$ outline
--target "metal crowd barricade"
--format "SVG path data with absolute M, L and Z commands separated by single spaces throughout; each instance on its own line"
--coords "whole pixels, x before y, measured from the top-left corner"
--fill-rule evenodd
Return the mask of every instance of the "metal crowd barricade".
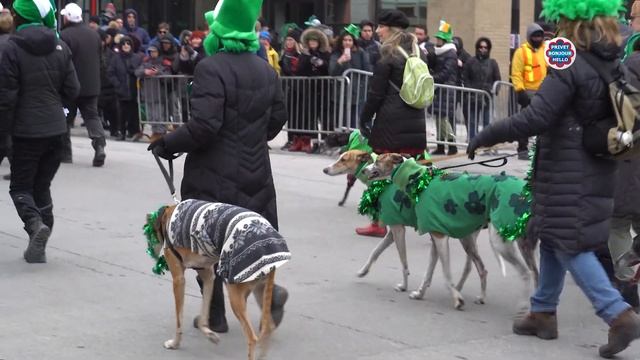
M 471 88 L 439 84 L 435 84 L 435 95 L 432 104 L 425 111 L 425 117 L 428 143 L 442 145 L 457 145 L 464 146 L 468 145 L 469 138 L 474 136 L 483 126 L 488 125 L 492 118 L 493 108 L 493 100 L 491 94 L 485 91 Z
M 143 127 L 147 124 L 152 126 L 155 132 L 165 132 L 167 125 L 180 125 L 188 121 L 190 114 L 190 93 L 188 89 L 190 83 L 193 77 L 184 75 L 161 75 L 157 76 L 140 78 L 137 80 L 138 96 L 138 106 L 140 122 Z
M 345 111 L 343 127 L 350 129 L 359 129 L 359 117 L 365 102 L 366 102 L 369 82 L 374 73 L 361 70 L 353 69 L 347 69 L 342 75 L 350 80 L 346 94 L 351 94 L 351 96 L 347 96 L 345 108 Z
M 285 131 L 291 132 L 318 135 L 332 133 L 344 123 L 344 119 L 346 92 L 349 80 L 343 76 L 335 77 L 324 76 L 320 77 L 308 77 L 294 76 L 290 77 L 280 77 L 285 97 L 285 103 L 289 116 Z
M 503 119 L 513 115 L 519 111 L 519 107 L 514 87 L 511 83 L 503 81 L 496 81 L 493 85 L 492 93 L 493 95 L 494 110 L 493 117 L 495 119 Z

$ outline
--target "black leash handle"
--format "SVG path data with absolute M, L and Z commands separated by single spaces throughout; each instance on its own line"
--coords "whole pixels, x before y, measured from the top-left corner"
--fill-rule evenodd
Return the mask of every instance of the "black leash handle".
M 507 164 L 509 158 L 518 155 L 517 153 L 515 154 L 505 155 L 491 159 L 473 162 L 466 163 L 462 164 L 438 168 L 442 170 L 464 167 L 476 164 L 488 167 L 495 168 L 501 167 Z M 496 164 L 492 165 L 491 163 L 502 160 L 501 164 Z
M 165 167 L 160 159 L 159 155 L 154 154 L 154 157 L 163 175 L 171 193 L 171 195 L 176 204 L 180 202 L 179 201 L 176 195 L 176 190 L 174 184 L 174 180 L 173 182 L 174 177 L 173 160 L 179 157 L 180 155 L 174 157 L 168 160 L 169 168 L 169 172 Z

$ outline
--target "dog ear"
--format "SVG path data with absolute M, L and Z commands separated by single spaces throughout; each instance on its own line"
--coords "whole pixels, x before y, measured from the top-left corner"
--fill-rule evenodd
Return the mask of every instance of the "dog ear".
M 400 154 L 394 154 L 396 153 L 390 155 L 393 164 L 400 164 L 404 162 L 404 156 Z
M 363 153 L 358 155 L 357 160 L 360 162 L 370 162 L 372 159 L 371 155 L 368 153 Z
M 164 240 L 164 233 L 162 223 L 163 225 L 163 219 L 165 211 L 167 207 L 166 206 L 162 206 L 158 211 L 158 215 L 153 225 L 153 226 L 159 241 L 163 242 Z

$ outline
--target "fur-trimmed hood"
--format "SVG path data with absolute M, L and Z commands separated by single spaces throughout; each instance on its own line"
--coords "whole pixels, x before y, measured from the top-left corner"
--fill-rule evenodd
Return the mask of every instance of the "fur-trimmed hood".
M 301 36 L 301 42 L 304 50 L 309 50 L 308 43 L 309 39 L 315 39 L 319 41 L 319 46 L 318 50 L 322 52 L 331 52 L 331 49 L 329 45 L 329 40 L 325 34 L 319 29 L 313 28 L 309 28 L 304 30 Z

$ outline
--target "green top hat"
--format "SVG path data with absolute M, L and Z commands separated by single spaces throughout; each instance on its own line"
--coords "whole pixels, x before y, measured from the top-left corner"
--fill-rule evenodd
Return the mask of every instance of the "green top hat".
M 440 23 L 437 34 L 435 36 L 436 38 L 440 38 L 441 39 L 447 43 L 452 43 L 453 33 L 451 25 L 444 20 L 441 20 Z
M 360 27 L 354 24 L 349 24 L 348 26 L 344 28 L 344 31 L 349 34 L 350 34 L 357 40 L 360 36 Z
M 543 0 L 543 7 L 542 16 L 549 20 L 557 22 L 562 17 L 572 20 L 591 20 L 597 16 L 606 16 L 617 17 L 620 10 L 624 11 L 623 0 Z
M 205 18 L 209 26 L 210 32 L 204 42 L 205 51 L 209 54 L 213 54 L 219 51 L 232 52 L 236 53 L 243 52 L 256 52 L 259 48 L 258 38 L 255 29 L 255 24 L 260 13 L 262 5 L 262 0 L 219 0 L 214 10 L 206 13 Z

